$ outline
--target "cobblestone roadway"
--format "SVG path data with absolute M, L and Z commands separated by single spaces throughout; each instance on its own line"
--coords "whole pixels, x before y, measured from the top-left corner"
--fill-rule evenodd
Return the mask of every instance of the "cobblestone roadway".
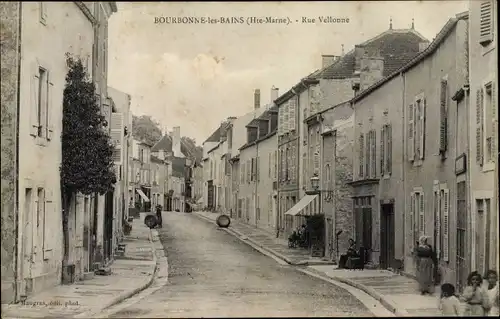
M 372 316 L 365 306 L 346 291 L 328 283 L 293 270 L 288 266 L 281 266 L 272 259 L 263 255 L 224 231 L 220 230 L 213 224 L 208 223 L 189 214 L 174 212 L 164 213 L 163 220 L 165 224 L 160 231 L 162 243 L 167 252 L 170 272 L 168 285 L 135 304 L 116 313 L 112 317 L 223 317 L 315 316 Z

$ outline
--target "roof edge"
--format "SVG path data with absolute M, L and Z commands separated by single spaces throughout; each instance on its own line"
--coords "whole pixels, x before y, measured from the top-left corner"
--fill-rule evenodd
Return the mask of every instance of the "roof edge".
M 406 73 L 419 63 L 435 52 L 435 51 L 446 38 L 456 25 L 458 21 L 464 19 L 464 17 L 459 18 L 450 18 L 439 32 L 436 37 L 425 50 L 418 54 L 404 65 L 395 71 L 391 74 L 375 83 L 362 92 L 350 101 L 354 103 L 359 101 L 384 84 L 388 82 L 394 78 L 398 75 Z

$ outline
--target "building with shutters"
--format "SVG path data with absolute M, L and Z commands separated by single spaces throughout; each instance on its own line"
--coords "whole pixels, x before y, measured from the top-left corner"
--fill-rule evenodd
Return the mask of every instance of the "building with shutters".
M 470 156 L 467 162 L 470 178 L 470 193 L 471 226 L 470 259 L 471 268 L 482 272 L 488 268 L 499 269 L 498 230 L 498 193 L 498 92 L 498 41 L 497 14 L 498 6 L 496 1 L 469 1 L 469 68 L 470 72 L 469 77 L 470 91 L 464 92 L 470 94 L 469 135 Z
M 60 179 L 62 115 L 63 94 L 67 72 L 66 53 L 82 58 L 92 78 L 101 89 L 96 92 L 105 99 L 106 95 L 107 54 L 105 48 L 107 44 L 107 20 L 112 13 L 118 11 L 115 2 L 70 2 L 66 3 L 52 2 L 14 2 L 2 4 L 2 31 L 2 171 L 17 172 L 17 176 L 2 175 L 2 303 L 16 301 L 22 296 L 31 295 L 61 283 L 63 244 Z M 69 213 L 70 239 L 69 265 L 63 269 L 71 274 L 71 281 L 80 278 L 82 273 L 90 269 L 88 250 L 92 238 L 86 237 L 85 227 L 89 228 L 91 221 L 84 218 L 97 201 L 87 196 L 77 196 L 72 206 L 77 208 Z M 99 197 L 98 206 L 99 217 L 103 217 L 104 207 L 103 197 Z M 13 71 L 4 79 L 4 69 Z M 10 196 L 17 193 L 17 200 Z M 105 114 L 104 103 L 100 103 Z M 10 195 L 4 193 L 8 190 Z
M 354 229 L 354 219 L 352 203 L 352 188 L 349 184 L 352 180 L 352 168 L 353 149 L 352 144 L 354 133 L 353 118 L 354 114 L 350 102 L 344 102 L 310 116 L 304 120 L 304 145 L 307 149 L 307 160 L 302 167 L 303 181 L 308 182 L 314 174 L 320 176 L 319 186 L 322 191 L 320 198 L 325 221 L 325 240 L 324 244 L 326 257 L 331 260 L 338 261 L 339 255 L 348 249 L 350 238 L 355 238 Z M 305 184 L 304 188 L 309 189 L 310 185 Z
M 261 229 L 274 233 L 276 229 L 277 219 L 277 137 L 278 107 L 270 103 L 262 114 L 249 122 L 246 127 L 247 131 L 246 137 L 247 137 L 246 143 L 239 148 L 239 163 L 242 168 L 239 172 L 239 190 L 237 218 L 249 224 Z
M 358 94 L 352 101 L 355 113 L 353 177 L 356 236 L 361 238 L 361 246 L 370 247 L 368 256 L 373 264 L 387 268 L 402 269 L 411 274 L 416 273 L 413 251 L 420 236 L 427 235 L 437 251 L 444 281 L 461 284 L 468 272 L 464 266 L 463 246 L 466 242 L 468 226 L 462 224 L 467 218 L 467 185 L 466 162 L 468 146 L 467 135 L 460 127 L 467 124 L 468 116 L 467 107 L 468 99 L 463 90 L 467 83 L 468 70 L 467 63 L 468 47 L 467 43 L 468 13 L 463 13 L 449 20 L 428 47 L 402 67 Z
M 132 125 L 131 120 L 130 103 L 131 99 L 130 95 L 110 87 L 108 87 L 108 93 L 112 109 L 110 127 L 110 134 L 114 147 L 113 157 L 115 165 L 116 177 L 116 182 L 113 194 L 114 201 L 113 202 L 113 248 L 119 243 L 123 237 L 123 221 L 128 218 L 129 198 L 129 165 L 131 138 L 131 129 Z
M 151 212 L 151 151 L 152 145 L 133 137 L 131 145 L 131 157 L 129 160 L 130 180 L 130 184 L 129 188 L 132 188 L 133 194 L 134 215 L 138 217 L 138 212 Z

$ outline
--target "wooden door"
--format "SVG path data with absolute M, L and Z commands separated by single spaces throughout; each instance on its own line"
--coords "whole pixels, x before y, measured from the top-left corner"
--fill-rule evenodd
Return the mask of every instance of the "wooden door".
M 394 253 L 395 246 L 394 237 L 395 239 L 394 220 L 394 204 L 386 204 L 381 206 L 381 230 L 380 234 L 381 238 L 381 253 L 380 264 L 381 268 L 385 269 L 393 266 L 395 251 Z

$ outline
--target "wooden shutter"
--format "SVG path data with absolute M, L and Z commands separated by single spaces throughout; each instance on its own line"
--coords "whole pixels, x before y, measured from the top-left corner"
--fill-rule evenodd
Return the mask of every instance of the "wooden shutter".
M 409 214 L 410 224 L 408 229 L 410 230 L 410 238 L 414 238 L 415 228 L 415 223 L 414 219 L 415 213 L 415 193 L 413 192 L 410 193 L 409 206 Z M 412 243 L 411 247 L 413 247 L 414 244 L 412 239 Z
M 272 173 L 272 153 L 268 153 L 268 177 L 271 177 Z
M 38 116 L 39 94 L 40 94 L 39 89 L 40 74 L 39 73 L 39 67 L 35 62 L 32 64 L 31 91 L 31 97 L 30 120 L 30 135 L 34 137 L 38 136 L 38 130 L 41 123 L 39 123 Z
M 435 233 L 436 239 L 435 248 L 437 257 L 440 258 L 441 246 L 441 217 L 440 198 L 440 194 L 439 190 L 434 190 L 433 195 L 434 193 L 433 203 L 435 215 Z
M 376 161 L 376 130 L 372 130 L 371 133 L 371 140 L 370 138 L 371 144 L 371 150 L 370 148 L 371 156 L 371 175 L 372 177 L 376 177 L 376 166 L 377 168 Z
M 260 157 L 257 157 L 256 160 L 256 180 L 259 181 L 260 181 Z
M 476 93 L 476 160 L 479 165 L 483 165 L 483 93 L 484 95 L 483 89 L 478 89 Z
M 440 153 L 444 153 L 447 149 L 447 80 L 441 80 L 440 93 L 440 145 L 439 149 Z
M 54 91 L 53 87 L 54 85 L 50 77 L 50 74 L 47 70 L 47 101 L 45 114 L 46 116 L 46 136 L 47 140 L 52 140 L 53 136 L 54 127 L 53 118 L 58 113 L 55 111 L 60 109 L 58 108 L 54 108 L 53 105 L 53 95 Z M 62 114 L 62 109 L 61 112 Z
M 47 260 L 51 258 L 53 253 L 53 244 L 52 239 L 53 241 L 54 236 L 50 229 L 52 228 L 51 220 L 54 220 L 50 217 L 54 216 L 55 212 L 53 198 L 51 191 L 43 190 L 43 195 L 44 203 L 40 203 L 43 205 L 42 211 L 43 227 L 42 231 L 43 233 L 42 239 L 43 259 Z
M 295 96 L 291 98 L 289 102 L 289 127 L 290 131 L 292 131 L 296 130 L 296 115 L 297 107 L 296 109 L 297 104 L 296 101 L 297 97 Z
M 423 160 L 424 159 L 425 151 L 425 138 L 426 136 L 425 131 L 426 123 L 425 125 L 426 107 L 426 100 L 427 99 L 423 98 L 420 104 L 420 136 L 419 141 L 420 145 L 419 150 L 420 148 L 419 155 L 419 159 Z
M 391 174 L 392 170 L 392 128 L 391 124 L 389 124 L 386 126 L 386 130 L 385 132 L 387 141 L 387 145 L 386 156 L 387 157 L 386 164 L 387 164 L 386 169 L 386 173 Z
M 367 134 L 366 138 L 365 147 L 365 154 L 366 158 L 365 163 L 365 174 L 366 178 L 370 178 L 371 176 L 371 169 L 370 171 L 371 163 L 371 132 L 370 130 Z
M 408 160 L 410 161 L 414 161 L 415 155 L 415 138 L 414 140 L 415 134 L 415 104 L 411 104 L 409 105 L 408 118 Z
M 380 140 L 380 171 L 381 177 L 383 177 L 385 173 L 385 169 L 386 161 L 385 153 L 386 133 L 386 125 L 383 125 L 381 129 Z
M 362 178 L 363 178 L 364 174 L 363 175 L 364 169 L 364 135 L 362 132 L 359 137 L 358 144 L 359 142 L 359 155 L 358 153 L 359 159 L 359 177 Z
M 124 132 L 123 131 L 123 113 L 112 113 L 111 116 L 110 135 L 113 145 L 114 143 L 113 158 L 115 165 L 121 165 L 123 161 L 122 156 L 122 149 Z
M 419 230 L 420 236 L 426 235 L 425 234 L 425 207 L 424 194 L 423 192 L 419 192 L 419 197 L 418 206 L 417 208 L 419 212 Z
M 273 178 L 275 179 L 277 178 L 278 162 L 278 151 L 274 151 L 273 154 Z
M 278 110 L 278 136 L 279 136 L 283 135 L 284 119 L 284 106 L 280 106 Z
M 492 31 L 493 23 L 493 9 L 492 2 L 493 1 L 490 0 L 481 2 L 480 11 L 480 41 L 479 39 L 480 44 L 485 45 L 489 44 L 493 39 L 493 29 Z
M 317 145 L 314 152 L 314 170 L 313 174 L 318 174 L 319 177 L 320 161 L 320 154 L 319 145 Z
M 283 107 L 284 111 L 283 128 L 283 132 L 284 134 L 288 133 L 289 129 L 289 100 L 288 103 L 287 101 Z
M 444 192 L 443 217 L 443 260 L 447 262 L 449 261 L 449 203 L 449 190 L 445 188 Z

